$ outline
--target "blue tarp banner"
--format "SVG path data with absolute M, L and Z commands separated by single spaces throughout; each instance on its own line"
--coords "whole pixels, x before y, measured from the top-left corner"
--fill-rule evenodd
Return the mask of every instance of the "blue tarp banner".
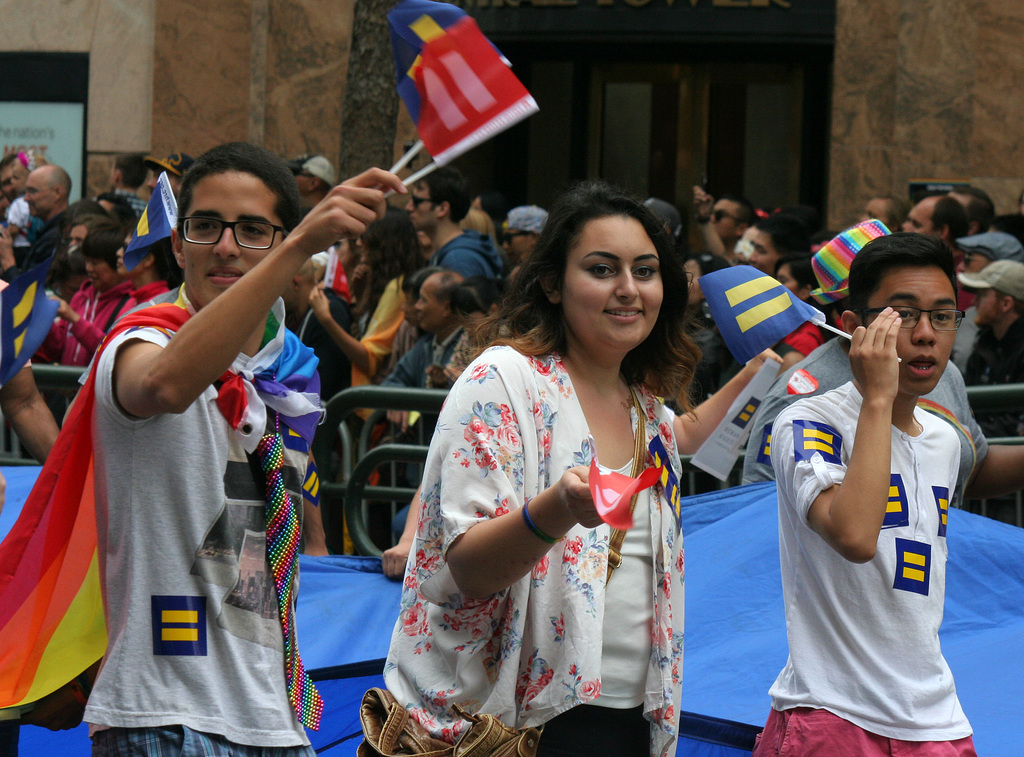
M 683 511 L 686 546 L 686 641 L 680 755 L 696 757 L 739 757 L 747 753 L 769 710 L 768 690 L 787 658 L 787 647 L 779 565 L 775 485 L 754 484 L 686 499 Z M 1024 683 L 1024 530 L 954 509 L 949 513 L 946 609 L 941 634 L 944 653 L 954 673 L 962 705 L 974 728 L 978 753 L 987 757 L 1009 757 L 1021 754 Z M 354 755 L 359 740 L 358 707 L 364 689 L 383 684 L 379 673 L 398 611 L 400 584 L 381 575 L 379 559 L 346 557 L 302 558 L 298 614 L 300 648 L 307 666 L 318 680 L 326 703 L 321 731 L 310 736 L 319 753 L 335 756 Z M 21 729 L 21 755 L 88 754 L 87 729 L 83 726 L 57 735 L 32 726 Z M 7 505 L 0 517 L 0 536 L 7 531 L 38 469 L 3 469 L 8 478 Z

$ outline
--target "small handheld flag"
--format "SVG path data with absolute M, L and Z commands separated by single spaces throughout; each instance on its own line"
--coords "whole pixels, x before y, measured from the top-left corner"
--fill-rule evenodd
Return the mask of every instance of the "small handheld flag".
M 645 469 L 636 479 L 614 471 L 601 473 L 596 453 L 591 462 L 588 482 L 596 509 L 602 520 L 618 530 L 630 530 L 633 526 L 633 516 L 630 505 L 632 497 L 637 493 L 654 485 L 661 475 L 660 469 L 652 467 Z
M 4 384 L 20 370 L 43 342 L 48 334 L 59 307 L 58 303 L 45 297 L 45 280 L 51 264 L 52 258 L 17 277 L 0 295 L 0 385 Z
M 700 279 L 700 286 L 722 336 L 733 355 L 740 364 L 745 363 L 792 332 L 804 322 L 810 321 L 824 328 L 829 328 L 824 314 L 811 305 L 798 299 L 785 287 L 773 278 L 748 265 L 740 265 L 703 275 Z
M 388 15 L 397 75 L 397 88 L 435 165 L 445 165 L 470 149 L 538 111 L 535 100 L 511 71 L 507 62 L 481 32 L 475 21 L 456 5 L 432 0 L 402 0 Z
M 166 173 L 162 171 L 145 210 L 140 218 L 135 232 L 124 253 L 124 265 L 129 270 L 133 269 L 147 254 L 150 246 L 160 240 L 171 236 L 171 232 L 177 223 L 177 204 Z

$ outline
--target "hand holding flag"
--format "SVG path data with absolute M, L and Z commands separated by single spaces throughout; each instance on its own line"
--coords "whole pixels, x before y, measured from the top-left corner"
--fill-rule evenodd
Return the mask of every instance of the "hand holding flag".
M 124 253 L 124 266 L 130 271 L 145 257 L 151 245 L 162 239 L 170 238 L 172 229 L 177 225 L 177 204 L 166 172 L 162 172 L 146 208 L 138 222 L 136 230 Z

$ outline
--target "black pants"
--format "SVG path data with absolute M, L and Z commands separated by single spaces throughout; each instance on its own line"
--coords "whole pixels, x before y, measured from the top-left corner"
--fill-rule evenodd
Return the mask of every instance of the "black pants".
M 580 704 L 545 724 L 538 751 L 538 757 L 648 757 L 650 746 L 650 723 L 642 717 L 642 706 L 623 710 Z

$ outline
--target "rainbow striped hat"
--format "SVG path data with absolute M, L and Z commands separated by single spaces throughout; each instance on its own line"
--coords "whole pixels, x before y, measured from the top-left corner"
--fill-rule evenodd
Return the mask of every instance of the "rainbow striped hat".
M 848 290 L 848 281 L 850 266 L 857 253 L 871 240 L 891 233 L 882 222 L 874 219 L 860 223 L 841 233 L 816 252 L 812 258 L 812 266 L 820 288 L 811 292 L 811 296 L 823 304 L 830 304 L 846 297 Z

